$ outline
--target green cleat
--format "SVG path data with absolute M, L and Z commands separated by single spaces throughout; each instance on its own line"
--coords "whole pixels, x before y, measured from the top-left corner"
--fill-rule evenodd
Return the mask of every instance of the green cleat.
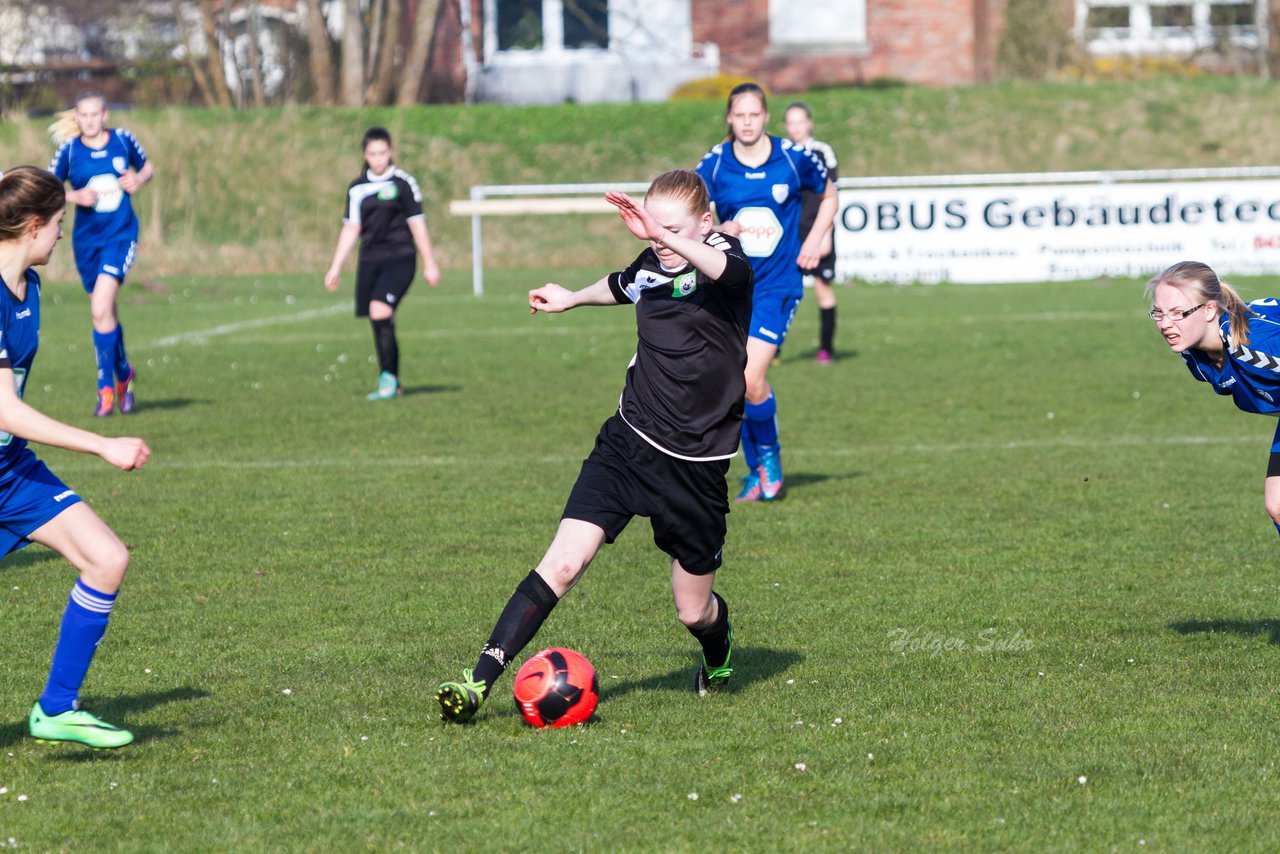
M 700 696 L 719 693 L 726 689 L 728 681 L 733 672 L 731 661 L 733 639 L 731 627 L 728 634 L 728 649 L 724 662 L 721 666 L 712 668 L 707 667 L 704 655 L 702 665 L 696 670 L 693 691 Z
M 469 669 L 463 671 L 462 682 L 444 682 L 437 687 L 436 698 L 440 705 L 440 717 L 445 722 L 466 723 L 472 720 L 485 696 L 486 683 L 473 680 L 473 671 Z
M 29 734 L 40 743 L 71 742 L 83 744 L 96 749 L 113 749 L 123 747 L 134 741 L 133 733 L 104 722 L 85 710 L 77 708 L 57 715 L 46 715 L 38 701 L 32 708 L 29 718 Z
M 367 400 L 374 401 L 395 399 L 401 395 L 401 388 L 396 375 L 384 371 L 380 374 L 378 388 L 367 396 Z

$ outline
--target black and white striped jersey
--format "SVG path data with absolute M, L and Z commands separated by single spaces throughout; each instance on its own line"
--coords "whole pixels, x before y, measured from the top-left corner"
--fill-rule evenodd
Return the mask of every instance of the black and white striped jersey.
M 360 225 L 361 262 L 385 260 L 415 254 L 415 246 L 407 223 L 423 218 L 422 195 L 417 182 L 410 174 L 394 166 L 381 176 L 373 175 L 367 168 L 348 187 L 343 223 Z
M 738 239 L 713 231 L 703 241 L 727 254 L 727 265 L 719 279 L 712 281 L 689 264 L 675 271 L 663 269 L 653 249 L 645 249 L 629 267 L 608 277 L 609 286 L 618 304 L 635 303 L 638 338 L 637 351 L 630 364 L 619 406 L 621 417 L 643 438 L 663 452 L 681 459 L 704 461 L 730 458 L 737 453 L 745 390 L 746 339 L 751 317 L 754 274 Z
M 817 212 L 821 199 L 821 194 L 805 189 L 802 194 L 802 207 L 800 231 L 801 239 L 806 238 L 816 220 Z M 820 157 L 826 165 L 829 179 L 833 182 L 838 181 L 838 164 L 837 157 L 832 147 L 824 142 L 811 138 L 807 142 L 803 143 L 803 147 Z

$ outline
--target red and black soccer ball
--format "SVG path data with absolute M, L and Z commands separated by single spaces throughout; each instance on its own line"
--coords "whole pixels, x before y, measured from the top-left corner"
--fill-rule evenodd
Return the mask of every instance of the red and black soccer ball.
M 514 694 L 517 707 L 526 721 L 534 727 L 565 727 L 588 721 L 597 706 L 599 695 L 598 680 L 594 669 L 586 657 L 573 650 L 564 648 L 547 648 L 531 657 L 520 667 L 515 677 Z

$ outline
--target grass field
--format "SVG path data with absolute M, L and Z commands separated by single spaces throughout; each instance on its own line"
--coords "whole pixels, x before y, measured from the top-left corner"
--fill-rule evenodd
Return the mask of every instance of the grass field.
M 127 291 L 122 313 L 141 373 L 137 415 L 93 420 L 87 301 L 74 284 L 47 287 L 43 342 L 27 398 L 43 411 L 82 426 L 144 435 L 155 452 L 145 471 L 127 475 L 89 458 L 47 450 L 41 454 L 131 545 L 134 562 L 85 692 L 96 711 L 135 730 L 139 743 L 115 754 L 37 745 L 24 737 L 24 716 L 41 686 L 73 572 L 52 553 L 34 546 L 0 563 L 0 844 L 31 851 L 666 850 L 1276 850 L 1276 659 L 1280 635 L 1275 533 L 1261 505 L 1261 484 L 1273 421 L 1241 414 L 1192 379 L 1152 331 L 1138 282 L 976 287 L 859 287 L 840 290 L 842 360 L 827 369 L 812 363 L 817 311 L 806 301 L 775 373 L 789 483 L 785 501 L 734 509 L 719 588 L 732 604 L 738 645 L 733 691 L 702 701 L 688 694 L 695 644 L 674 618 L 665 563 L 640 519 L 601 556 L 534 643 L 577 647 L 596 663 L 604 696 L 593 724 L 568 731 L 533 731 L 520 722 L 504 679 L 474 726 L 446 727 L 434 719 L 433 685 L 470 665 L 508 594 L 546 548 L 580 460 L 615 403 L 635 338 L 627 308 L 528 317 L 522 291 L 547 279 L 586 285 L 600 270 L 493 272 L 483 301 L 456 272 L 434 293 L 419 284 L 400 314 L 406 397 L 385 405 L 362 400 L 374 383 L 369 326 L 349 317 L 350 278 L 338 298 L 323 293 L 318 277 L 183 279 Z M 1271 282 L 1243 281 L 1247 296 L 1269 293 Z

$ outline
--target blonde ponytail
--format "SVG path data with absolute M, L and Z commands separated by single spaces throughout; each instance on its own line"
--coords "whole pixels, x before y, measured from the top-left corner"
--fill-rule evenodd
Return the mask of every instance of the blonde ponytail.
M 80 136 L 81 132 L 76 117 L 74 108 L 55 113 L 55 120 L 47 129 L 55 146 L 60 146 L 70 140 Z
M 1220 302 L 1229 314 L 1230 344 L 1233 347 L 1249 344 L 1249 323 L 1253 313 L 1231 285 L 1219 279 L 1220 297 Z

